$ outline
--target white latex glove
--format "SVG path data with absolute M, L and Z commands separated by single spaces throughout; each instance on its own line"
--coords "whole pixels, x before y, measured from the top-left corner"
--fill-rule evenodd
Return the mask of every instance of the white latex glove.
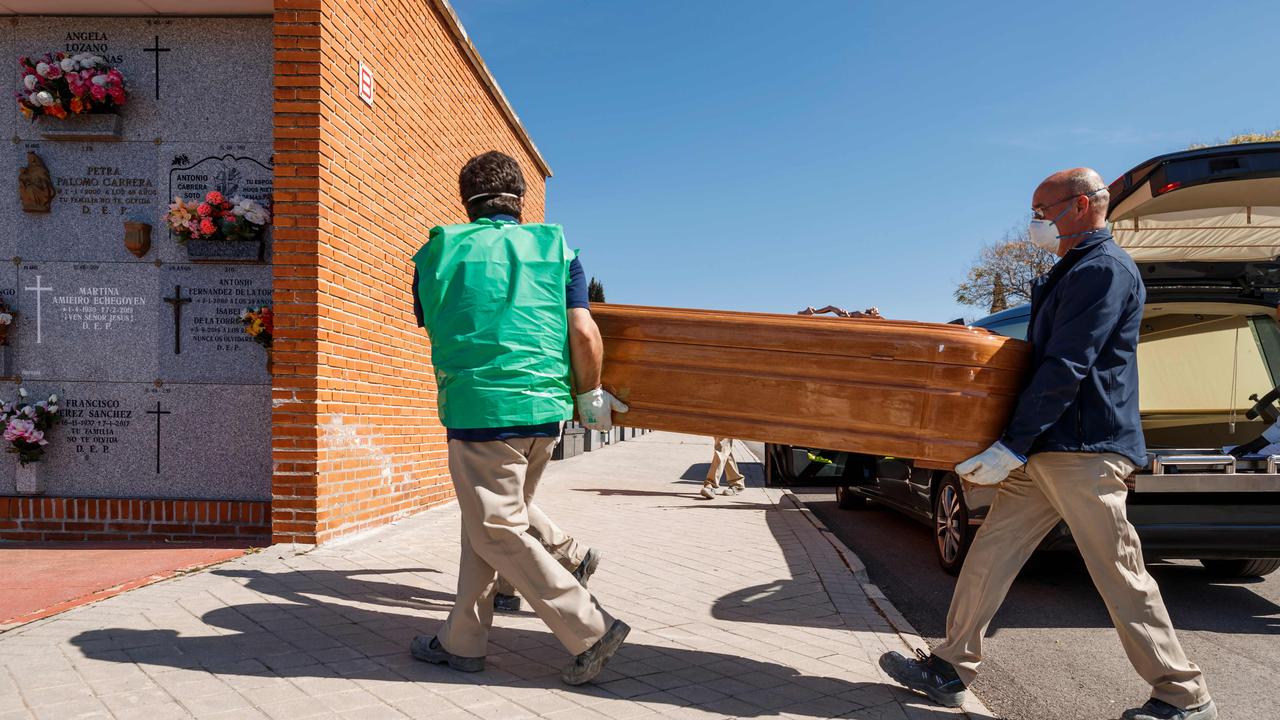
M 967 482 L 979 485 L 994 485 L 1004 481 L 1013 470 L 1025 464 L 1025 460 L 999 442 L 996 442 L 985 451 L 958 464 L 954 470 Z
M 600 386 L 593 390 L 576 396 L 576 402 L 582 424 L 588 429 L 602 431 L 607 431 L 613 428 L 612 412 L 627 412 L 629 407 Z

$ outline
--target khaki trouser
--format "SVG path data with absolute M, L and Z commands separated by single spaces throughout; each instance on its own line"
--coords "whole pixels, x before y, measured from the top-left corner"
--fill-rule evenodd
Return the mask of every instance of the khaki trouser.
M 449 440 L 449 466 L 461 514 L 462 532 L 458 588 L 454 607 L 437 636 L 446 651 L 465 657 L 483 657 L 486 653 L 488 631 L 492 623 L 496 573 L 509 580 L 569 652 L 577 656 L 599 640 L 613 621 L 574 577 L 564 569 L 529 531 L 529 504 L 555 445 L 556 438 L 515 438 L 504 441 L 472 442 Z
M 716 437 L 713 458 L 704 484 L 714 487 L 719 486 L 719 479 L 723 469 L 727 482 L 730 486 L 743 484 L 744 476 L 739 470 L 733 454 L 733 440 L 729 438 Z
M 1062 519 L 1066 522 L 1094 583 L 1107 606 L 1123 646 L 1135 670 L 1153 687 L 1152 696 L 1183 709 L 1208 702 L 1209 695 L 1200 669 L 1185 658 L 1155 581 L 1145 570 L 1139 539 L 1126 517 L 1126 479 L 1136 468 L 1121 455 L 1053 452 L 1033 455 L 1024 468 L 1014 471 L 1002 485 L 968 553 L 954 593 L 947 621 L 947 640 L 933 652 L 953 665 L 966 685 L 972 682 L 980 665 L 982 637 L 1022 566 L 1046 534 Z
M 527 531 L 545 547 L 561 566 L 571 572 L 575 571 L 585 558 L 585 552 L 575 538 L 564 532 L 542 512 L 538 506 L 530 501 L 527 505 L 529 527 Z M 515 588 L 500 575 L 497 580 L 496 593 L 506 595 L 515 595 Z

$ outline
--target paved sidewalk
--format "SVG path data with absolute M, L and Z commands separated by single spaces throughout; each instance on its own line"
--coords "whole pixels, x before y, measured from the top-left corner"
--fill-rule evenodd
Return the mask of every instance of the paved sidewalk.
M 786 494 L 760 487 L 758 466 L 744 465 L 754 487 L 740 495 L 707 501 L 696 496 L 712 450 L 707 438 L 656 433 L 550 466 L 539 502 L 562 527 L 604 551 L 604 562 L 590 584 L 604 606 L 634 627 L 629 640 L 593 687 L 569 688 L 558 682 L 558 671 L 570 658 L 532 613 L 496 617 L 486 672 L 468 675 L 414 661 L 406 650 L 413 635 L 433 633 L 452 603 L 458 552 L 458 512 L 449 505 L 382 529 L 301 553 L 279 546 L 199 572 L 143 588 L 0 634 L 0 720 L 19 718 L 360 718 L 512 719 L 519 718 L 942 718 L 962 714 L 936 708 L 887 683 L 875 661 L 884 650 L 910 651 L 887 619 L 895 614 L 867 583 L 859 563 Z

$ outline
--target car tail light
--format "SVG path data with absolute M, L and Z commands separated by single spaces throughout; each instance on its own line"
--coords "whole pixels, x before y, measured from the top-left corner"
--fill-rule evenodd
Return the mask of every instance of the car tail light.
M 1178 188 L 1183 184 L 1179 181 L 1175 181 L 1166 184 L 1158 189 L 1155 193 L 1155 195 L 1161 195 Z

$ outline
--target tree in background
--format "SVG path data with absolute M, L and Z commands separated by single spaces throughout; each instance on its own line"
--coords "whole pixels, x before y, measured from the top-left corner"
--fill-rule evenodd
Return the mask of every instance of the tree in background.
M 1280 129 L 1269 133 L 1246 133 L 1233 136 L 1229 138 L 1224 142 L 1209 144 L 1192 144 L 1189 149 L 1197 149 L 1214 146 L 1229 145 L 1257 142 L 1275 142 L 1280 141 Z
M 962 304 L 987 308 L 991 314 L 1029 301 L 1032 281 L 1050 270 L 1054 261 L 1053 256 L 1029 242 L 1025 226 L 1007 232 L 1002 240 L 985 246 L 973 266 L 969 269 L 967 277 L 955 290 L 955 299 Z
M 605 303 L 605 293 L 603 284 L 593 277 L 589 280 L 588 293 L 588 300 L 592 303 Z

